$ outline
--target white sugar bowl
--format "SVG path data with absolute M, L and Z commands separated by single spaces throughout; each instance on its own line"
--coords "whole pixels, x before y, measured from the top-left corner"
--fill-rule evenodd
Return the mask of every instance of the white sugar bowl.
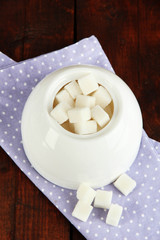
M 142 132 L 142 118 L 140 109 L 137 101 L 134 95 L 130 89 L 119 77 L 105 69 L 96 66 L 82 65 L 76 65 L 60 69 L 50 74 L 43 79 L 34 89 L 30 95 L 25 105 L 22 116 L 22 123 L 21 127 L 23 144 L 26 155 L 34 168 L 45 178 L 53 183 L 65 188 L 73 189 L 77 189 L 80 183 L 85 182 L 89 183 L 94 188 L 102 187 L 112 182 L 121 174 L 127 171 L 134 161 L 138 152 L 141 140 Z M 109 123 L 101 130 L 95 133 L 87 135 L 81 135 L 75 134 L 66 130 L 55 121 L 50 115 L 52 109 L 55 96 L 60 89 L 69 82 L 75 80 L 91 72 L 96 78 L 98 83 L 106 88 L 110 94 L 113 100 L 113 104 L 114 108 L 112 117 Z

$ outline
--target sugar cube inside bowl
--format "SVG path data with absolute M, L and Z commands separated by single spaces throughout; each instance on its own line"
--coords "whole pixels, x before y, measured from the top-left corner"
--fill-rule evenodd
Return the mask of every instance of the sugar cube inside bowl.
M 56 120 L 63 128 L 70 132 L 81 135 L 87 135 L 95 133 L 104 128 L 108 124 L 112 117 L 113 113 L 113 108 L 114 108 L 112 99 L 110 94 L 105 87 L 98 83 L 98 81 L 92 73 L 87 73 L 75 80 L 71 81 L 62 87 L 57 93 L 54 99 L 53 104 L 53 108 L 50 113 L 50 116 Z

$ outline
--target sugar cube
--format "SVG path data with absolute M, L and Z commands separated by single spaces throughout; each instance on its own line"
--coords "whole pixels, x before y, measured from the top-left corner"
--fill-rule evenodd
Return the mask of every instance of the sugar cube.
M 91 113 L 90 108 L 86 107 L 84 108 L 73 108 L 68 111 L 69 122 L 71 123 L 75 123 L 83 121 L 87 121 L 87 120 L 91 119 Z
M 82 95 L 78 95 L 75 102 L 75 106 L 78 107 L 86 107 L 93 108 L 95 105 L 95 101 L 96 101 L 95 97 Z
M 111 204 L 112 199 L 112 195 L 113 195 L 112 191 L 97 190 L 94 202 L 94 207 L 99 208 L 109 209 Z
M 51 116 L 60 124 L 61 124 L 68 120 L 68 116 L 67 111 L 72 108 L 71 107 L 69 104 L 63 102 L 61 103 L 60 103 L 54 107 L 54 108 L 50 113 Z
M 74 123 L 74 127 L 75 133 L 80 134 L 91 134 L 97 132 L 97 125 L 96 121 L 92 120 L 88 120 L 90 121 L 83 121 L 78 123 Z
M 98 89 L 98 85 L 96 80 L 94 76 L 95 75 L 89 74 L 86 75 L 78 79 L 78 82 L 81 89 L 84 95 L 87 95 L 91 93 L 97 89 Z
M 75 99 L 78 95 L 82 94 L 82 92 L 77 82 L 75 81 L 73 81 L 69 83 L 64 87 L 66 89 L 73 99 Z
M 105 108 L 111 101 L 112 100 L 110 95 L 107 90 L 108 89 L 103 88 L 105 87 L 100 86 L 99 87 L 92 95 L 93 96 L 96 98 L 96 105 L 98 105 L 102 107 L 103 108 Z
M 131 192 L 133 191 L 133 190 L 136 186 L 136 181 L 134 180 L 126 174 L 123 174 L 113 183 L 116 188 L 120 191 L 126 196 Z
M 78 201 L 72 213 L 72 216 L 84 222 L 86 222 L 93 208 L 93 207 L 85 202 L 81 201 Z
M 91 204 L 93 201 L 96 194 L 96 191 L 89 186 L 88 184 L 84 183 L 80 184 L 80 185 L 77 191 L 77 199 L 78 199 L 88 204 Z
M 74 102 L 73 99 L 68 92 L 64 89 L 62 90 L 56 94 L 55 98 L 59 104 L 61 102 L 66 102 L 67 103 L 73 107 L 74 106 Z
M 108 214 L 107 213 L 106 223 L 113 226 L 118 226 L 120 218 L 121 218 L 122 213 L 123 209 L 122 206 L 121 206 L 117 204 L 111 204 Z
M 110 120 L 109 115 L 102 109 L 104 108 L 102 108 L 98 105 L 96 105 L 93 109 L 92 107 L 91 114 L 92 118 L 95 120 L 100 127 L 104 127 L 108 122 Z

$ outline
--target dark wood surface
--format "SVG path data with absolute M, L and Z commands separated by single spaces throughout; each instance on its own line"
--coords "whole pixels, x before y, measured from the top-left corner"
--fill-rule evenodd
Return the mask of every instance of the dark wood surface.
M 160 0 L 138 0 L 134 1 L 128 0 L 74 0 L 0 0 L 0 50 L 15 60 L 18 61 L 29 58 L 58 49 L 94 34 L 99 40 L 111 63 L 117 74 L 128 84 L 135 94 L 140 104 L 142 111 L 144 123 L 144 128 L 150 137 L 160 141 L 160 33 Z M 0 239 L 7 240 L 51 240 L 83 240 L 84 238 L 28 179 L 11 160 L 1 148 L 0 153 Z

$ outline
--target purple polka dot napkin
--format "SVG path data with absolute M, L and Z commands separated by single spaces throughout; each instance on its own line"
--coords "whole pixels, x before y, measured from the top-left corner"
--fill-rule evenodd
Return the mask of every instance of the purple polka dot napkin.
M 113 227 L 105 223 L 107 211 L 102 209 L 94 208 L 87 222 L 85 223 L 73 218 L 71 214 L 77 201 L 76 196 L 76 192 L 59 187 L 51 183 L 38 174 L 31 165 L 24 153 L 21 136 L 21 116 L 24 105 L 29 95 L 38 82 L 44 78 L 49 73 L 62 67 L 77 64 L 89 64 L 101 66 L 113 72 L 113 70 L 97 39 L 93 36 L 91 36 L 63 49 L 56 51 L 31 59 L 18 63 L 15 62 L 0 52 L 0 143 L 2 147 L 18 166 L 27 176 L 65 216 L 88 240 L 96 239 L 101 240 L 160 240 L 160 144 L 153 140 L 149 139 L 144 130 L 143 133 L 141 144 L 137 158 L 127 173 L 137 182 L 137 187 L 131 194 L 125 197 L 111 184 L 102 188 L 103 189 L 113 191 L 113 203 L 117 203 L 123 206 L 123 213 L 118 227 Z

